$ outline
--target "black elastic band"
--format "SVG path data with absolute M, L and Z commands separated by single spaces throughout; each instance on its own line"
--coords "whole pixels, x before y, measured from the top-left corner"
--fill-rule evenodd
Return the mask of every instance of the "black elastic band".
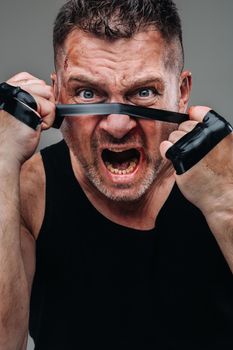
M 99 103 L 95 104 L 67 104 L 63 105 L 61 104 L 56 106 L 56 119 L 52 127 L 59 128 L 65 116 L 71 116 L 94 115 L 124 114 L 129 115 L 133 117 L 156 120 L 167 122 L 178 123 L 178 124 L 189 119 L 187 114 L 170 111 L 144 107 L 124 104 L 118 103 Z
M 171 147 L 170 147 L 166 153 L 166 157 L 171 160 L 176 171 L 178 175 L 182 174 L 188 170 L 193 166 L 199 161 L 220 142 L 223 138 L 230 134 L 233 130 L 232 126 L 222 117 L 215 112 L 216 111 L 211 110 L 205 116 L 202 123 L 198 123 L 193 130 L 185 135 L 177 142 Z

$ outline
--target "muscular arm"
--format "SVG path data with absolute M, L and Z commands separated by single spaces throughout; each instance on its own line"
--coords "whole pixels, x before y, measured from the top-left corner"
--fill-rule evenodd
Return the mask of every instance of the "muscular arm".
M 229 266 L 233 274 L 233 190 L 231 191 L 227 191 L 222 199 L 219 199 L 219 201 L 216 205 L 215 209 L 210 212 L 206 216 L 206 218 L 210 228 L 215 236 L 216 239 Z
M 20 228 L 19 180 L 19 169 L 12 165 L 2 163 L 0 169 L 1 186 L 0 193 L 0 301 L 0 350 L 20 349 L 21 350 L 27 336 L 29 311 L 29 300 L 31 283 L 34 271 L 35 259 L 35 241 L 32 236 L 25 227 Z
M 55 107 L 52 88 L 42 81 L 24 72 L 16 75 L 7 81 L 10 85 L 23 87 L 29 93 L 33 95 L 37 104 L 37 110 L 42 120 L 41 127 L 35 130 L 22 123 L 6 112 L 0 110 L 0 350 L 22 350 L 26 349 L 28 329 L 30 294 L 35 268 L 35 231 L 38 226 L 31 218 L 41 218 L 36 211 L 38 209 L 36 193 L 41 189 L 40 184 L 43 178 L 32 176 L 34 172 L 31 159 L 25 163 L 33 154 L 39 142 L 41 130 L 49 128 L 53 124 Z
M 43 219 L 44 211 L 44 191 L 45 187 L 44 180 L 44 173 L 40 154 L 36 154 L 22 166 L 20 174 L 12 176 L 12 181 L 8 175 L 9 187 L 5 194 L 3 199 L 5 203 L 8 196 L 10 205 L 6 210 L 5 219 L 8 217 L 9 224 L 6 230 L 0 230 L 5 234 L 0 238 L 6 237 L 0 247 L 0 266 L 5 266 L 4 270 L 0 270 L 0 276 L 1 280 L 0 287 L 0 300 L 5 300 L 0 305 L 1 324 L 0 329 L 0 350 L 8 350 L 15 349 L 26 350 L 28 332 L 29 306 L 31 290 L 35 269 L 35 242 Z M 12 197 L 12 191 L 16 193 Z M 0 194 L 0 204 L 1 202 L 1 192 Z
M 232 272 L 233 272 L 233 132 L 227 136 L 219 143 L 202 159 L 194 166 L 185 173 L 181 175 L 175 175 L 176 181 L 180 189 L 186 198 L 200 209 L 204 215 L 209 226 Z M 203 118 L 210 109 L 207 107 L 196 106 L 191 108 L 189 112 L 190 116 L 190 121 L 180 124 L 179 129 L 171 134 L 168 141 L 161 143 L 161 154 L 165 157 L 166 151 L 177 141 L 188 132 L 192 130 L 198 122 L 202 122 Z

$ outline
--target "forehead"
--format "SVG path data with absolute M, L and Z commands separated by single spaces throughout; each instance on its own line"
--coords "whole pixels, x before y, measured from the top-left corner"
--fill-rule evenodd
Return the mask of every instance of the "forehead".
M 145 73 L 151 73 L 151 71 L 156 71 L 161 74 L 164 69 L 164 58 L 168 47 L 158 31 L 148 30 L 135 34 L 132 38 L 128 39 L 122 38 L 110 42 L 79 30 L 75 30 L 70 33 L 65 41 L 62 54 L 59 58 L 59 65 L 61 70 L 65 71 L 66 74 L 81 73 L 89 72 L 95 75 L 105 75 L 107 79 L 110 73 L 118 76 L 122 79 L 136 75 L 141 75 Z

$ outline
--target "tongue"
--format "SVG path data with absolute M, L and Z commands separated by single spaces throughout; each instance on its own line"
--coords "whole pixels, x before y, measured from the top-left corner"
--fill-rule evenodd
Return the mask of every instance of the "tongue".
M 115 162 L 112 163 L 112 167 L 119 170 L 125 170 L 130 166 L 130 162 L 126 161 L 121 163 Z

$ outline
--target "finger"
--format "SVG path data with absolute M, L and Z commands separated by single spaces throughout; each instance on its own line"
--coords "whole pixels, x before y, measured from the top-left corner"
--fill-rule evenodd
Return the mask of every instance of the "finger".
M 54 92 L 52 87 L 48 85 L 42 80 L 36 79 L 34 80 L 30 79 L 32 80 L 25 81 L 19 80 L 21 81 L 12 81 L 11 80 L 10 85 L 14 86 L 18 86 L 22 89 L 30 94 L 34 97 L 34 94 L 45 98 L 51 101 L 51 102 L 55 102 Z
M 7 81 L 10 85 L 11 80 L 12 82 L 16 82 L 22 80 L 28 80 L 32 79 L 35 80 L 39 80 L 39 79 L 27 72 L 20 72 L 13 76 L 9 79 Z
M 9 83 L 11 85 L 16 86 L 20 86 L 22 88 L 25 86 L 32 85 L 36 85 L 36 84 L 40 85 L 45 86 L 47 85 L 45 81 L 40 79 L 23 79 L 15 81 L 11 80 L 12 81 L 8 80 L 7 83 Z
M 169 137 L 168 141 L 163 141 L 160 145 L 160 150 L 161 156 L 165 159 L 167 159 L 165 155 L 168 149 L 176 142 L 186 134 L 186 132 L 177 130 L 174 130 L 169 136 Z
M 211 108 L 204 106 L 191 106 L 188 112 L 190 119 L 190 120 L 194 120 L 198 122 L 202 122 L 205 116 L 211 109 Z
M 55 102 L 55 99 L 52 87 L 47 85 L 43 86 L 39 84 L 32 84 L 34 85 L 29 84 L 31 85 L 27 85 L 19 86 L 24 90 L 26 91 L 33 96 L 36 95 L 37 95 L 46 99 L 50 100 L 51 102 Z
M 160 152 L 163 159 L 167 159 L 166 157 L 166 153 L 168 149 L 172 146 L 173 146 L 173 143 L 169 141 L 163 141 L 160 145 Z
M 42 130 L 45 130 L 51 127 L 54 121 L 55 117 L 55 103 L 41 97 L 35 95 L 34 97 L 36 101 L 38 108 L 38 112 L 40 116 L 42 119 L 42 125 L 41 123 Z
M 169 136 L 168 141 L 172 143 L 173 145 L 176 142 L 186 134 L 186 132 L 178 130 L 176 130 L 172 132 Z
M 15 81 L 13 80 L 9 80 L 6 82 L 12 86 L 19 87 L 22 89 L 27 90 L 25 89 L 31 85 L 38 85 L 43 87 L 48 86 L 45 81 L 38 79 L 31 79 L 25 80 L 27 79 L 23 79 Z
M 55 107 L 47 116 L 43 118 L 43 120 L 41 124 L 41 129 L 43 130 L 47 130 L 52 127 L 53 123 L 54 125 L 55 115 Z
M 187 133 L 191 131 L 198 123 L 198 121 L 190 120 L 185 122 L 184 122 L 180 124 L 178 130 L 183 131 Z

